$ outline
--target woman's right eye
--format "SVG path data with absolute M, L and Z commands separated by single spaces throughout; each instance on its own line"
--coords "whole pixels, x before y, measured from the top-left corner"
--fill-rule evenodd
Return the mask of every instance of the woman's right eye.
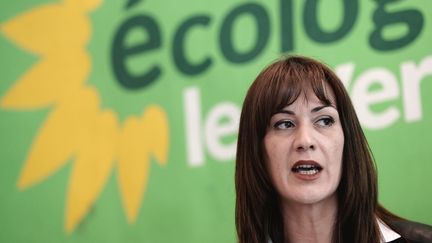
M 288 120 L 283 120 L 279 121 L 274 124 L 274 128 L 283 130 L 284 129 L 288 129 L 293 127 L 296 125 L 292 122 L 294 121 Z

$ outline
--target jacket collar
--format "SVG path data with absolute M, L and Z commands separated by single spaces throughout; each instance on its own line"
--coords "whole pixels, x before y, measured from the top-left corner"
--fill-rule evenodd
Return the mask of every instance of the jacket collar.
M 378 219 L 377 220 L 378 224 L 382 237 L 381 243 L 389 242 L 393 241 L 401 237 L 399 234 L 394 231 L 383 222 L 382 220 Z

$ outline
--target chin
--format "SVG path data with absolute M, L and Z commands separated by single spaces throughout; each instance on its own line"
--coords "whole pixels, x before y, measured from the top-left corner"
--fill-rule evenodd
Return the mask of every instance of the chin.
M 315 192 L 317 191 L 313 192 L 307 192 L 295 193 L 297 194 L 289 196 L 289 201 L 294 202 L 298 204 L 302 204 L 311 205 L 316 204 L 330 200 L 335 199 L 336 199 L 336 194 L 335 192 L 331 193 L 324 193 L 321 191 Z
M 324 200 L 325 198 L 326 197 L 312 196 L 304 196 L 300 197 L 294 198 L 290 201 L 296 202 L 294 203 L 310 205 L 316 204 Z

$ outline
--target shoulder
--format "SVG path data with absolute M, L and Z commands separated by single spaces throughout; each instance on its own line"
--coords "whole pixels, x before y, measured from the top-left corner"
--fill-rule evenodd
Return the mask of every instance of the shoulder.
M 410 242 L 423 243 L 432 243 L 432 226 L 427 225 L 411 221 L 405 220 L 392 220 L 391 222 L 392 228 L 402 235 L 402 237 L 406 239 Z

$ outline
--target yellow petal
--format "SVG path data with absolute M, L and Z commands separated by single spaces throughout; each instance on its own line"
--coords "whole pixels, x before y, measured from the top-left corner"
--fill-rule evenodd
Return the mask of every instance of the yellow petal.
M 90 24 L 85 12 L 77 12 L 75 9 L 62 4 L 50 4 L 39 7 L 14 18 L 3 25 L 2 30 L 6 36 L 23 48 L 32 52 L 40 54 L 54 54 L 57 52 L 65 52 L 72 47 L 83 47 L 87 42 L 90 36 Z
M 149 169 L 148 139 L 146 140 L 145 135 L 146 135 L 144 130 L 140 128 L 140 124 L 136 118 L 130 118 L 125 121 L 124 127 L 119 139 L 118 170 L 118 176 L 120 189 L 127 218 L 130 223 L 135 222 L 137 217 L 143 195 L 147 184 Z
M 81 118 L 85 120 L 85 125 L 80 133 L 82 135 L 77 153 L 77 157 L 72 170 L 69 182 L 69 189 L 67 197 L 65 227 L 67 232 L 71 233 L 86 215 L 100 194 L 105 184 L 112 169 L 114 156 L 116 152 L 115 143 L 117 139 L 117 130 L 116 119 L 114 113 L 108 111 L 100 114 L 95 114 Z
M 137 118 L 130 118 L 126 121 L 121 135 L 119 139 L 118 172 L 119 184 L 126 213 L 129 222 L 134 223 L 138 214 L 142 199 L 146 189 L 150 167 L 150 159 L 153 155 L 160 164 L 165 164 L 167 159 L 168 135 L 168 125 L 165 113 L 162 109 L 157 106 L 149 106 L 146 110 L 143 116 L 139 121 Z
M 47 106 L 60 100 L 72 93 L 76 92 L 86 80 L 88 76 L 90 68 L 90 58 L 86 53 L 71 49 L 66 54 L 60 53 L 42 60 L 33 66 L 31 70 L 26 73 L 21 79 L 17 81 L 2 99 L 0 105 L 5 108 L 24 109 L 38 108 Z
M 80 90 L 65 97 L 63 101 L 55 107 L 54 111 L 49 116 L 40 130 L 32 146 L 28 157 L 17 184 L 20 189 L 24 189 L 47 177 L 60 168 L 73 153 L 77 152 L 78 145 L 84 140 L 87 133 L 83 128 L 88 127 L 86 117 L 91 116 L 95 116 L 98 110 L 99 100 L 95 90 L 89 88 Z
M 81 10 L 82 11 L 89 11 L 93 10 L 99 6 L 101 4 L 102 0 L 65 0 L 64 2 L 69 5 Z
M 168 124 L 167 117 L 163 109 L 155 105 L 147 107 L 147 108 L 142 119 L 141 126 L 146 132 L 145 139 L 149 142 L 148 145 L 149 150 L 154 157 L 160 165 L 165 165 L 167 160 L 169 136 L 169 128 Z
M 37 137 L 32 145 L 31 150 L 21 174 L 17 184 L 19 189 L 24 189 L 51 175 L 63 165 L 71 155 L 75 149 L 74 142 L 74 130 L 69 126 L 70 120 L 69 110 L 60 108 L 52 112 L 38 133 Z

